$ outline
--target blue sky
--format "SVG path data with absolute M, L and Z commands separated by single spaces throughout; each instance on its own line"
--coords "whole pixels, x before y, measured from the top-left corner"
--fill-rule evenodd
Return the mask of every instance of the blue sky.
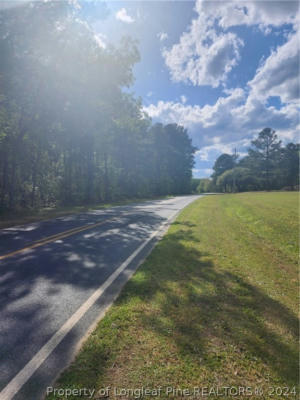
M 235 147 L 242 157 L 253 137 L 265 127 L 273 127 L 283 142 L 299 141 L 299 51 L 299 5 L 297 1 L 204 1 L 106 1 L 106 11 L 94 16 L 93 27 L 98 36 L 99 44 L 104 47 L 111 43 L 117 43 L 123 35 L 129 35 L 138 40 L 141 61 L 134 67 L 135 83 L 129 90 L 142 98 L 145 111 L 156 121 L 165 123 L 176 122 L 185 126 L 198 150 L 195 157 L 194 177 L 208 177 L 217 156 L 224 152 L 231 153 Z

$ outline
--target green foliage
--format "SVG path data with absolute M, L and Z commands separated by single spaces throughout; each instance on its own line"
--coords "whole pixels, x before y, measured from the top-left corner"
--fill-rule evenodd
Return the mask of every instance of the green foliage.
M 275 131 L 270 128 L 266 128 L 261 131 L 256 139 L 251 142 L 253 147 L 248 150 L 250 161 L 255 171 L 259 173 L 264 182 L 264 186 L 266 189 L 270 189 L 275 178 L 275 169 L 280 159 L 280 153 L 281 141 L 279 141 Z
M 191 183 L 191 192 L 194 193 L 198 193 L 198 187 L 201 181 L 201 179 L 197 178 L 192 178 Z
M 275 131 L 269 128 L 266 128 L 261 131 L 256 139 L 252 141 L 252 147 L 248 149 L 248 155 L 243 158 L 238 162 L 233 158 L 236 156 L 230 156 L 227 154 L 223 154 L 216 160 L 214 168 L 213 180 L 216 182 L 217 190 L 221 192 L 240 192 L 245 191 L 287 189 L 294 190 L 299 184 L 299 154 L 300 148 L 299 144 L 289 143 L 283 148 L 281 143 L 278 139 Z
M 220 191 L 229 192 L 238 192 L 250 190 L 257 190 L 261 187 L 261 183 L 258 178 L 257 178 L 252 174 L 250 169 L 241 167 L 237 167 L 230 170 L 225 171 L 222 175 L 218 177 L 217 182 L 217 187 Z
M 185 129 L 175 124 L 154 126 L 142 110 L 141 101 L 122 90 L 133 83 L 133 66 L 140 59 L 135 41 L 124 37 L 118 46 L 109 46 L 105 49 L 99 45 L 87 20 L 82 20 L 73 4 L 66 2 L 34 2 L 0 11 L 0 50 L 1 54 L 0 81 L 0 208 L 7 209 L 48 206 L 55 204 L 67 205 L 88 204 L 131 197 L 187 193 L 190 189 L 194 149 Z
M 212 176 L 214 181 L 215 183 L 217 179 L 220 175 L 221 175 L 226 171 L 232 169 L 235 165 L 235 156 L 227 154 L 224 153 L 217 158 L 213 167 L 214 172 Z
M 211 179 L 205 178 L 201 179 L 199 179 L 199 183 L 197 187 L 197 193 L 202 193 L 215 192 L 216 190 L 215 184 L 214 183 Z
M 299 186 L 299 164 L 300 144 L 288 143 L 285 148 L 282 149 L 282 154 L 280 168 L 281 166 L 281 171 L 284 178 L 282 181 L 283 184 L 289 187 L 293 190 L 297 186 Z
M 153 171 L 152 190 L 157 195 L 162 195 L 167 193 L 178 194 L 189 193 L 191 189 L 192 168 L 194 164 L 193 154 L 196 149 L 192 146 L 190 137 L 189 139 L 186 129 L 175 124 L 169 124 L 165 126 L 159 123 L 151 128 L 149 133 L 150 141 L 150 166 L 149 170 Z

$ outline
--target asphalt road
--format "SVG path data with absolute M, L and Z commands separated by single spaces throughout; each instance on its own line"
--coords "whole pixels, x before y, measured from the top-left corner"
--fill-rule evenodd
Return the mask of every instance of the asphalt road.
M 170 221 L 180 210 L 200 196 L 183 196 L 164 200 L 157 200 L 58 218 L 46 221 L 0 230 L 0 399 L 33 400 L 43 398 L 47 386 L 52 384 L 62 369 L 68 365 L 82 341 L 95 323 L 114 300 L 121 288 L 166 229 Z

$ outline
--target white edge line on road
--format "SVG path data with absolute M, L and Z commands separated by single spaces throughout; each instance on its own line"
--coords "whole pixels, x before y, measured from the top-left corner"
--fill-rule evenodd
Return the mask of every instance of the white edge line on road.
M 159 234 L 169 222 L 176 217 L 178 213 L 174 213 L 176 214 L 170 217 L 161 225 L 159 229 L 151 234 L 149 238 L 138 247 L 110 276 L 81 306 L 64 324 L 20 371 L 4 388 L 0 393 L 0 400 L 12 400 L 13 397 L 30 378 L 51 353 L 52 353 L 59 344 L 75 325 L 92 306 L 102 295 L 104 292 L 126 268 L 131 262 L 153 238 Z

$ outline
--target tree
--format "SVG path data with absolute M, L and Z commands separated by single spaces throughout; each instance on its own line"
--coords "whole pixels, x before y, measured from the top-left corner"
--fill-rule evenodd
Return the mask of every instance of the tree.
M 225 154 L 220 155 L 215 162 L 213 168 L 214 172 L 212 175 L 214 182 L 216 182 L 218 177 L 224 173 L 224 172 L 233 168 L 234 168 L 235 164 L 235 156 L 224 153 Z
M 92 18 L 88 13 L 97 6 L 95 2 L 78 10 L 74 2 L 29 2 L 22 6 L 0 11 L 0 50 L 1 54 L 0 75 L 0 207 L 10 209 L 45 206 L 57 204 L 79 204 L 113 200 L 125 197 L 188 193 L 190 189 L 195 150 L 185 128 L 175 124 L 151 126 L 151 119 L 143 112 L 141 100 L 123 91 L 133 83 L 133 66 L 140 59 L 136 42 L 127 37 L 123 38 L 118 46 L 102 47 L 88 23 Z
M 232 192 L 236 191 L 240 192 L 252 190 L 258 190 L 260 187 L 260 183 L 258 178 L 253 175 L 250 169 L 241 167 L 236 167 L 233 169 L 225 171 L 222 175 L 218 177 L 217 182 L 217 188 L 223 192 Z
M 220 175 L 217 179 L 216 184 L 217 187 L 220 192 L 233 192 L 234 180 L 234 170 L 232 169 L 228 170 L 227 170 Z
M 5 60 L 0 67 L 1 102 L 0 107 L 1 146 L 0 197 L 2 206 L 6 205 L 12 208 L 20 206 L 35 206 L 54 197 L 64 204 L 96 201 L 96 197 L 109 197 L 110 184 L 98 191 L 96 185 L 104 181 L 103 176 L 112 181 L 112 154 L 111 147 L 113 127 L 118 126 L 118 121 L 124 114 L 130 114 L 128 102 L 122 92 L 122 87 L 130 85 L 133 79 L 132 70 L 133 65 L 138 59 L 138 53 L 134 42 L 126 37 L 117 49 L 111 46 L 105 50 L 97 44 L 93 32 L 77 18 L 72 5 L 58 2 L 37 3 L 14 8 L 1 12 L 0 47 Z M 134 107 L 140 110 L 140 105 Z
M 197 193 L 197 189 L 200 183 L 201 179 L 197 178 L 192 178 L 191 181 L 191 193 Z
M 154 193 L 161 195 L 169 193 L 179 194 L 190 193 L 191 189 L 192 169 L 194 162 L 194 153 L 196 149 L 192 144 L 185 128 L 176 124 L 171 124 L 165 125 L 158 123 L 150 127 L 149 136 L 150 141 L 149 145 L 150 165 L 153 172 L 151 183 Z
M 200 193 L 207 193 L 214 190 L 211 190 L 212 182 L 210 179 L 206 178 L 201 178 L 203 179 L 199 179 L 199 183 L 197 187 L 197 192 Z
M 300 144 L 288 143 L 285 148 L 281 146 L 281 142 L 275 133 L 271 128 L 264 128 L 251 143 L 252 147 L 248 149 L 248 154 L 237 162 L 237 157 L 232 162 L 229 155 L 222 154 L 215 162 L 213 178 L 216 183 L 218 190 L 225 192 L 259 190 L 265 189 L 269 190 L 289 187 L 293 190 L 299 183 L 299 156 Z M 231 165 L 236 165 L 230 169 L 227 168 Z M 222 170 L 224 172 L 219 175 Z
M 283 182 L 284 186 L 289 186 L 293 191 L 299 184 L 299 160 L 300 144 L 288 143 L 283 150 L 281 165 L 281 169 L 283 176 Z
M 280 159 L 281 141 L 279 141 L 275 131 L 270 128 L 264 128 L 259 134 L 257 138 L 251 142 L 251 143 L 254 148 L 250 148 L 248 151 L 249 157 L 248 163 L 252 164 L 252 168 L 256 170 L 262 177 L 264 181 L 264 185 L 267 190 L 270 190 L 273 182 L 274 184 L 274 170 L 276 166 Z

